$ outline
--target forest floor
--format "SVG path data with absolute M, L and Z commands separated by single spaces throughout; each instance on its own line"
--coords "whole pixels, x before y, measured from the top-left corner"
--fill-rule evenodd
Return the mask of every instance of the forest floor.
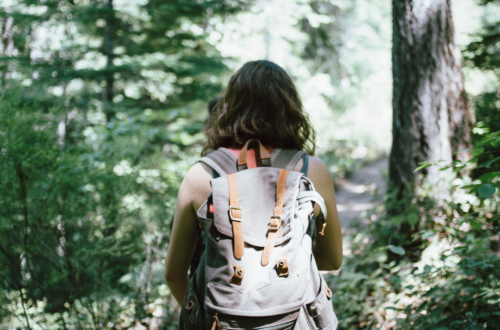
M 348 234 L 352 234 L 364 227 L 363 213 L 372 209 L 377 206 L 377 203 L 381 203 L 387 187 L 386 183 L 388 167 L 388 159 L 384 158 L 369 164 L 359 170 L 354 172 L 350 178 L 335 180 L 337 208 L 341 224 L 344 241 L 344 254 L 350 253 L 350 244 L 345 240 L 348 236 Z

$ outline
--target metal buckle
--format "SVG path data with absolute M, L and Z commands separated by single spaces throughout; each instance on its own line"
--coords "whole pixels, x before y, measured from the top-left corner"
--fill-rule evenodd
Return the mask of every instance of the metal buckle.
M 281 215 L 272 215 L 271 217 L 271 221 L 273 219 L 278 219 L 279 221 L 279 222 L 278 226 L 274 227 L 270 226 L 272 225 L 270 224 L 269 223 L 268 230 L 275 230 L 277 231 L 281 226 Z
M 231 220 L 233 221 L 237 221 L 242 222 L 243 220 L 244 219 L 240 218 L 233 217 L 232 212 L 233 208 L 235 210 L 239 210 L 242 214 L 241 210 L 242 211 L 241 207 L 235 206 L 231 206 L 230 204 L 229 209 L 229 215 Z

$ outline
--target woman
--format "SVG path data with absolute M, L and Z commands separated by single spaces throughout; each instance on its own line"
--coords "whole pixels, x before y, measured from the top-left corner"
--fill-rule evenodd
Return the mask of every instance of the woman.
M 312 156 L 315 148 L 314 139 L 315 135 L 307 117 L 302 108 L 302 104 L 296 89 L 289 75 L 279 66 L 269 61 L 255 61 L 247 63 L 232 76 L 227 88 L 215 106 L 205 127 L 205 151 L 210 149 L 214 150 L 223 147 L 227 148 L 236 156 L 247 141 L 254 138 L 260 140 L 270 153 L 275 148 L 306 150 L 310 154 L 308 162 L 308 177 L 324 199 L 328 212 L 327 225 L 323 236 L 317 235 L 314 247 L 314 256 L 319 270 L 335 270 L 340 267 L 342 260 L 342 241 L 340 225 L 337 211 L 333 184 L 326 165 L 319 159 Z M 205 201 L 211 192 L 212 169 L 200 162 L 190 168 L 183 181 L 179 190 L 171 238 L 165 263 L 165 278 L 176 300 L 182 304 L 188 285 L 188 269 L 194 250 L 199 225 L 196 212 Z M 299 160 L 294 170 L 301 171 L 303 164 L 303 160 Z

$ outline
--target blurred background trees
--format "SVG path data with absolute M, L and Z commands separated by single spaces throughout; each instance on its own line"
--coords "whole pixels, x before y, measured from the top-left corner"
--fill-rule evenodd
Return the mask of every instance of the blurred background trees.
M 393 1 L 394 28 L 390 1 L 358 0 L 266 0 L 139 0 L 7 0 L 0 5 L 0 328 L 11 329 L 142 329 L 177 328 L 178 309 L 163 279 L 163 264 L 177 189 L 187 169 L 198 158 L 207 102 L 221 91 L 231 73 L 248 60 L 267 58 L 283 66 L 293 77 L 318 134 L 319 155 L 327 164 L 335 180 L 345 178 L 365 164 L 387 156 L 391 146 L 392 87 L 391 48 L 394 61 L 394 114 L 410 119 L 402 126 L 394 125 L 394 138 L 403 145 L 390 161 L 419 184 L 411 195 L 395 189 L 388 190 L 385 203 L 365 213 L 359 229 L 346 231 L 345 262 L 340 272 L 326 276 L 336 291 L 334 303 L 342 329 L 494 329 L 500 327 L 500 293 L 495 269 L 499 268 L 498 164 L 499 160 L 500 14 L 498 2 L 465 0 L 431 2 L 438 11 L 408 11 L 407 1 Z M 437 105 L 449 115 L 450 143 L 444 158 L 432 156 L 426 130 L 445 133 L 446 122 L 419 121 L 425 108 L 437 116 Z M 436 196 L 435 182 L 425 178 L 428 173 L 447 173 L 440 184 L 445 196 Z M 428 17 L 429 34 L 418 34 L 416 14 Z M 415 142 L 415 136 L 400 137 L 417 128 L 418 152 L 404 146 Z M 460 149 L 470 143 L 469 159 L 451 154 Z M 424 107 L 430 89 L 436 106 Z M 471 121 L 471 141 L 467 137 L 467 121 Z M 464 69 L 460 70 L 459 51 L 462 50 Z M 393 181 L 401 182 L 404 175 L 396 173 Z M 405 240 L 396 237 L 404 230 Z M 464 74 L 465 97 L 461 81 Z M 397 162 L 406 156 L 409 162 Z
M 162 260 L 178 184 L 194 153 L 186 153 L 201 132 L 205 103 L 222 89 L 221 76 L 228 71 L 215 47 L 205 40 L 210 18 L 234 13 L 243 8 L 238 2 L 213 1 L 209 2 L 183 1 L 118 2 L 109 0 L 68 2 L 50 1 L 17 1 L 1 4 L 2 45 L 1 140 L 2 149 L 1 188 L 2 219 L 0 264 L 6 266 L 3 280 L 0 316 L 9 326 L 35 328 L 48 326 L 93 328 L 128 327 L 138 324 L 150 325 L 152 316 L 164 317 L 164 325 L 177 322 L 162 307 L 171 300 L 162 279 Z

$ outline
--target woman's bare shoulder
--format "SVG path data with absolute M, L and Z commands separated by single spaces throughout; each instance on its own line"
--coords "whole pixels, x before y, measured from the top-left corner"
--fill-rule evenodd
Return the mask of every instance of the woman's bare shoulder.
M 196 182 L 200 180 L 203 181 L 209 181 L 212 177 L 212 170 L 206 165 L 200 162 L 196 163 L 190 167 L 185 176 L 184 180 L 190 183 Z
M 322 160 L 319 158 L 314 156 L 310 156 L 309 154 L 309 164 L 310 168 L 312 166 L 317 168 L 321 168 L 325 170 L 327 170 L 327 167 L 323 160 Z
M 307 176 L 316 184 L 316 182 L 327 182 L 331 182 L 331 177 L 328 168 L 324 162 L 319 158 L 313 156 L 309 156 L 309 167 Z
M 324 172 L 328 173 L 328 169 L 327 166 L 324 161 L 317 157 L 313 156 L 309 156 L 309 169 L 315 170 L 317 171 Z
M 326 165 L 321 159 L 314 156 L 313 156 L 308 155 L 309 159 L 308 161 L 309 165 L 308 172 L 308 177 L 310 177 L 311 173 L 314 177 L 318 174 L 322 174 L 323 175 L 327 174 L 329 175 L 328 169 Z M 301 158 L 298 163 L 296 165 L 294 169 L 294 171 L 300 171 L 302 168 L 303 164 L 303 160 Z
M 210 181 L 212 178 L 212 170 L 206 165 L 199 162 L 190 167 L 184 178 L 180 189 L 179 198 L 185 198 L 190 200 L 189 202 L 195 207 L 199 207 L 204 201 L 211 192 Z

